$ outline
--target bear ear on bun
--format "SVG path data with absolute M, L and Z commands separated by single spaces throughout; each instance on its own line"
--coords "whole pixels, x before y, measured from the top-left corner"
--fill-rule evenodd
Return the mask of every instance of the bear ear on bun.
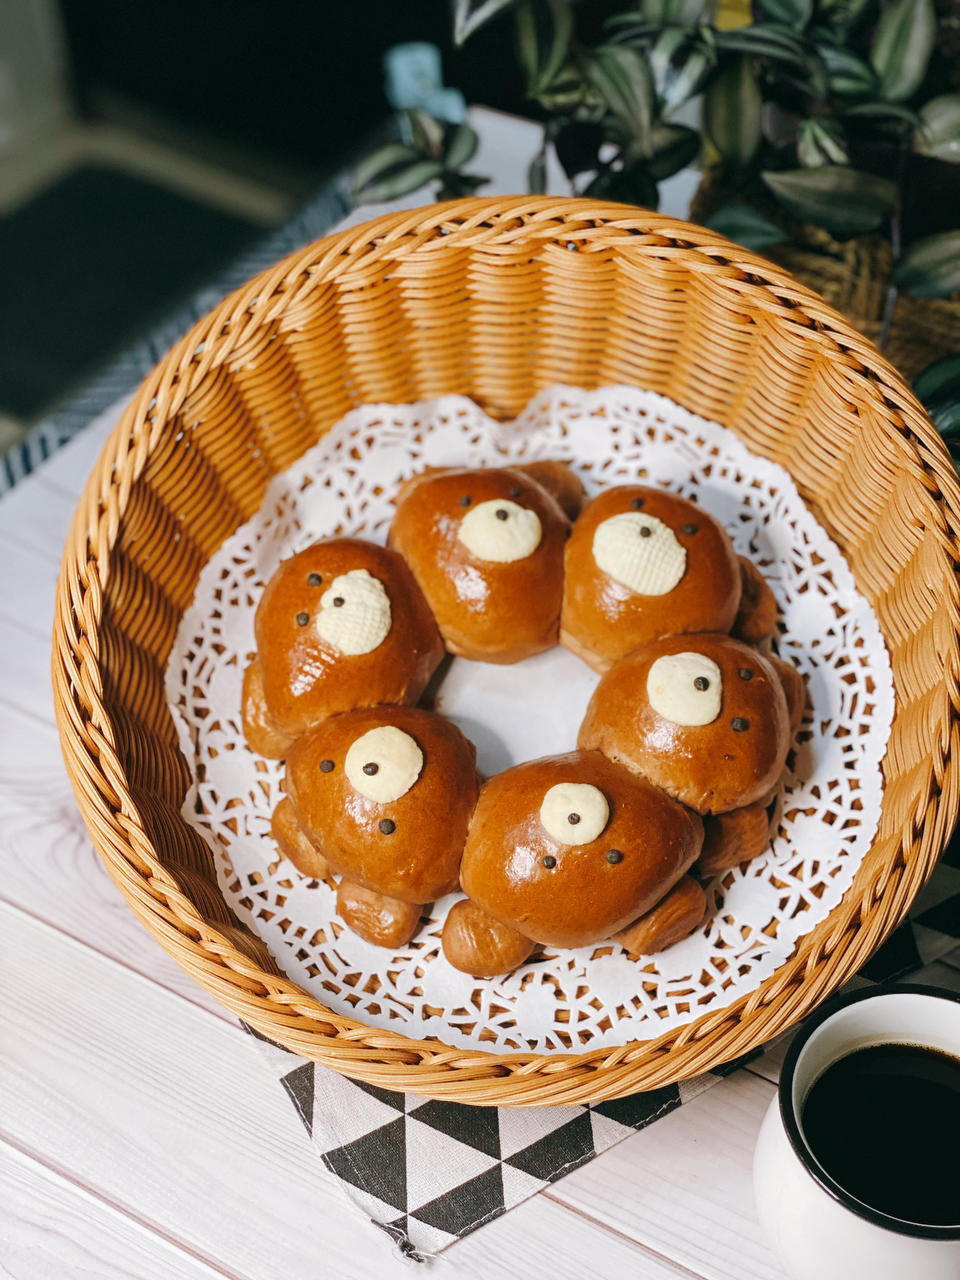
M 389 545 L 404 556 L 436 619 L 447 650 L 455 654 L 483 662 L 514 663 L 551 647 L 558 641 L 563 575 L 563 547 L 571 525 L 561 503 L 575 507 L 579 482 L 560 464 L 539 464 L 539 480 L 522 468 L 482 469 L 453 468 L 427 473 L 408 482 L 398 495 L 397 510 L 388 535 Z
M 582 724 L 578 741 L 582 749 L 600 751 L 701 814 L 718 814 L 752 804 L 768 796 L 782 774 L 792 736 L 791 713 L 781 676 L 774 664 L 751 647 L 726 635 L 668 636 L 636 650 L 612 666 L 597 686 Z M 793 701 L 801 695 L 793 688 Z
M 602 671 L 634 649 L 670 633 L 729 632 L 737 617 L 742 593 L 742 570 L 728 534 L 714 517 L 683 497 L 658 489 L 634 485 L 610 488 L 588 502 L 576 522 L 565 550 L 561 643 L 595 669 Z

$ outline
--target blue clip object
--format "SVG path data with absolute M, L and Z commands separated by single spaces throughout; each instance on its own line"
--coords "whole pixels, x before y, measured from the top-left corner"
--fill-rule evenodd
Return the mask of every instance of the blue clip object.
M 436 118 L 459 124 L 465 118 L 466 106 L 462 93 L 457 89 L 442 86 L 441 54 L 438 47 L 428 42 L 410 42 L 393 46 L 384 53 L 385 90 L 388 101 L 396 111 L 420 108 Z

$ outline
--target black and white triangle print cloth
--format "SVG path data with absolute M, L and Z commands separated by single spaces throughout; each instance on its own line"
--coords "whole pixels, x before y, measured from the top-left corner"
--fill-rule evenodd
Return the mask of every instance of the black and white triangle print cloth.
M 604 1103 L 563 1108 L 497 1109 L 426 1100 L 418 1096 L 393 1093 L 346 1079 L 257 1037 L 328 1170 L 335 1175 L 361 1210 L 394 1239 L 402 1254 L 416 1261 L 437 1253 L 647 1125 L 666 1115 L 758 1055 L 759 1050 L 691 1081 Z M 910 918 L 884 944 L 855 981 L 887 981 L 902 978 L 954 951 L 960 942 L 960 840 L 956 840 L 916 904 Z
M 262 1045 L 281 1073 L 281 1082 L 326 1165 L 370 1219 L 390 1235 L 404 1255 L 418 1260 L 443 1250 L 464 1235 L 490 1221 L 709 1087 L 710 1076 L 607 1103 L 559 1108 L 498 1109 L 427 1100 L 415 1095 L 394 1093 L 349 1080 L 266 1042 Z

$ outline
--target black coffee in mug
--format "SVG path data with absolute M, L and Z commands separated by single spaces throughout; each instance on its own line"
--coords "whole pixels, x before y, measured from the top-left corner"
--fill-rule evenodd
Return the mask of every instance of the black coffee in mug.
M 842 1189 L 870 1208 L 909 1223 L 937 1226 L 960 1223 L 960 1058 L 921 1046 L 891 1043 L 859 1049 L 831 1064 L 811 1086 L 801 1109 L 801 1127 L 809 1149 L 826 1174 Z

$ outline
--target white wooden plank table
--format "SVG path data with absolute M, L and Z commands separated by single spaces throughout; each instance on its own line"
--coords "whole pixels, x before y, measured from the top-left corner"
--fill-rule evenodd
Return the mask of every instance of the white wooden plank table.
M 363 1219 L 319 1161 L 288 1099 L 250 1041 L 227 1012 L 191 982 L 138 924 L 95 856 L 74 804 L 55 733 L 49 677 L 49 630 L 61 551 L 76 500 L 120 408 L 109 411 L 0 501 L 0 991 L 0 1180 L 0 1276 L 23 1280 L 63 1277 L 288 1280 L 325 1276 L 362 1280 L 410 1274 L 384 1235 Z M 627 1275 L 647 1280 L 778 1280 L 783 1274 L 760 1237 L 749 1184 L 753 1144 L 780 1065 L 776 1050 L 453 1247 L 429 1269 L 460 1278 L 525 1275 L 531 1280 Z M 536 140 L 519 126 L 484 114 L 478 169 L 497 172 L 499 189 L 518 187 Z M 960 987 L 960 949 L 926 976 L 933 982 Z

